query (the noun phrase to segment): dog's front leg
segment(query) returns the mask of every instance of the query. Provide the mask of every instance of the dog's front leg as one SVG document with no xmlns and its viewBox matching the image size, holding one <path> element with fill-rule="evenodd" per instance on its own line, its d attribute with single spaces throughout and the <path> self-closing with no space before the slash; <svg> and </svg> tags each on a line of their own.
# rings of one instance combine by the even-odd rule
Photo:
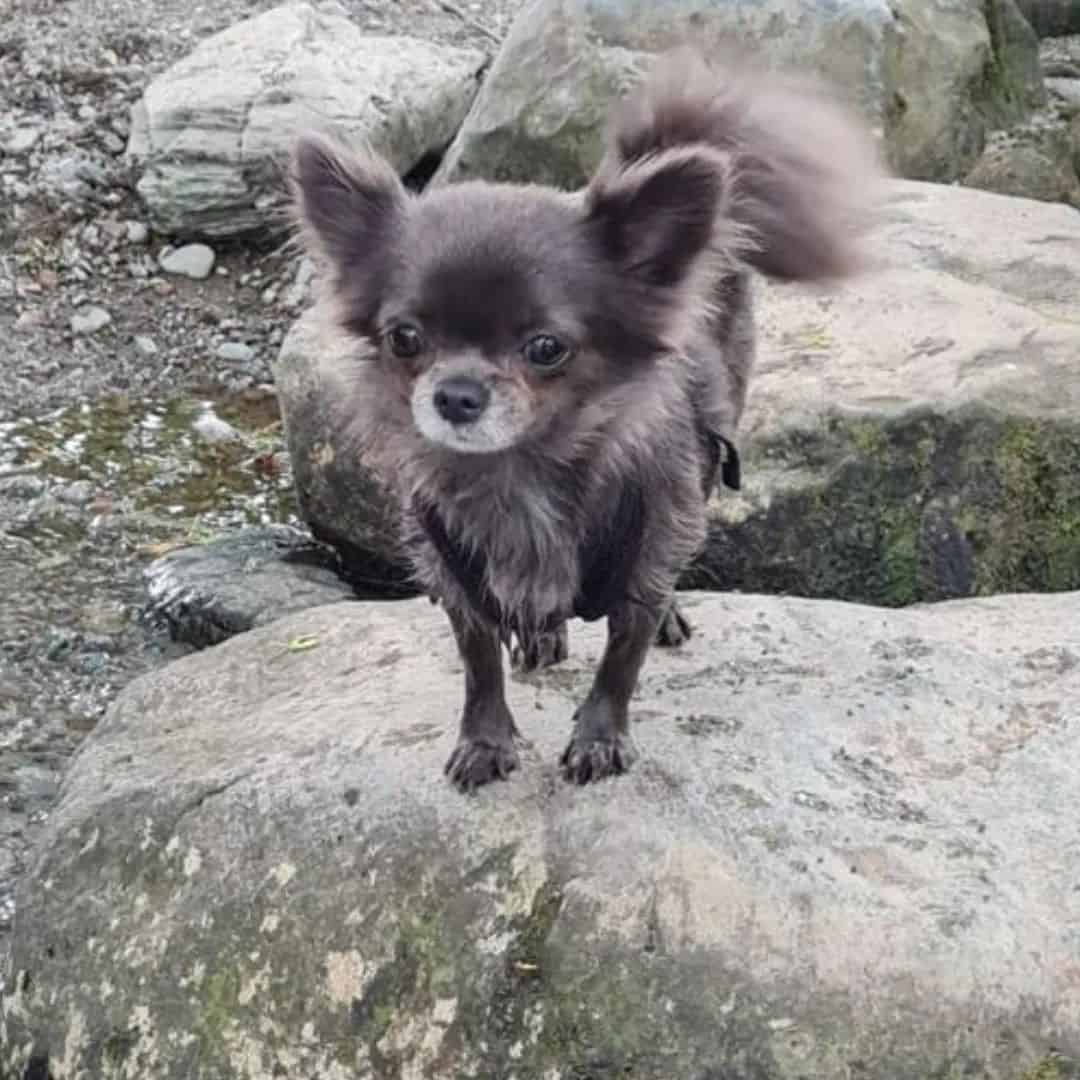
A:
<svg viewBox="0 0 1080 1080">
<path fill-rule="evenodd" d="M 608 615 L 608 641 L 588 697 L 575 713 L 573 735 L 560 760 L 566 779 L 582 784 L 627 771 L 636 756 L 629 730 L 629 705 L 643 663 L 660 621 L 661 610 L 634 604 L 627 604 Z"/>
<path fill-rule="evenodd" d="M 449 609 L 448 613 L 465 669 L 465 701 L 460 724 L 459 740 L 445 767 L 445 772 L 459 789 L 469 792 L 494 779 L 506 779 L 519 763 L 514 741 L 518 731 L 505 699 L 504 680 L 500 640 L 496 630 Z"/>
</svg>

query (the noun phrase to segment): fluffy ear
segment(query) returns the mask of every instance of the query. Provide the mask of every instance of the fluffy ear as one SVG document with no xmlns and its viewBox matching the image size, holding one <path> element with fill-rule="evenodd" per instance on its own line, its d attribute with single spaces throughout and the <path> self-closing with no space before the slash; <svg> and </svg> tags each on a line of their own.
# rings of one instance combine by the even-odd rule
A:
<svg viewBox="0 0 1080 1080">
<path fill-rule="evenodd" d="M 409 196 L 391 166 L 376 154 L 351 152 L 320 137 L 307 135 L 300 138 L 293 149 L 290 182 L 295 212 L 311 251 L 329 266 L 339 300 L 343 303 L 347 326 L 366 333 L 375 315 L 383 282 L 394 253 L 395 240 L 404 221 Z"/>
<path fill-rule="evenodd" d="M 696 266 L 715 248 L 726 189 L 727 165 L 722 156 L 704 147 L 689 147 L 670 150 L 620 167 L 604 168 L 592 181 L 585 195 L 586 221 L 595 249 L 621 273 L 650 288 L 675 289 L 687 282 Z"/>
</svg>

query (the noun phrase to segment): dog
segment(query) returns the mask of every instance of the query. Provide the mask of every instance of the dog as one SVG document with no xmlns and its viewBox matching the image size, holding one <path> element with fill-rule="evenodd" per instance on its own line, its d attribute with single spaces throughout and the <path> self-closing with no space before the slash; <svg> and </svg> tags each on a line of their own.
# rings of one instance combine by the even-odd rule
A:
<svg viewBox="0 0 1080 1080">
<path fill-rule="evenodd" d="M 445 608 L 466 672 L 458 739 L 444 771 L 463 792 L 509 776 L 519 764 L 516 726 L 504 694 L 503 646 L 515 638 L 524 668 L 556 662 L 565 656 L 567 619 L 607 620 L 607 645 L 559 763 L 567 780 L 583 784 L 627 771 L 637 754 L 629 732 L 629 704 L 651 644 L 679 645 L 692 631 L 674 600 L 677 578 L 705 542 L 707 501 L 718 483 L 740 487 L 736 434 L 754 358 L 753 272 L 781 281 L 823 281 L 852 275 L 860 266 L 857 238 L 879 170 L 876 151 L 864 125 L 813 79 L 730 63 L 718 65 L 685 48 L 661 57 L 646 78 L 613 105 L 604 157 L 584 190 L 468 180 L 410 194 L 385 160 L 312 133 L 296 139 L 289 170 L 293 205 L 307 248 L 324 265 L 339 328 L 358 345 L 341 408 L 365 463 L 392 488 L 401 507 L 401 540 L 420 587 Z"/>
</svg>

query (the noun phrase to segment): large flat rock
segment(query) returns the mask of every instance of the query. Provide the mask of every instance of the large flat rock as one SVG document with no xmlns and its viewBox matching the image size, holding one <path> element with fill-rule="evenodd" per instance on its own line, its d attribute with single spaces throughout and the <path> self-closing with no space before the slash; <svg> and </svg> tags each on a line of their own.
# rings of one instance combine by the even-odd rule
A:
<svg viewBox="0 0 1080 1080">
<path fill-rule="evenodd" d="M 230 236 L 282 222 L 279 211 L 283 172 L 291 142 L 299 131 L 313 129 L 368 141 L 403 173 L 420 163 L 426 154 L 441 151 L 454 136 L 476 94 L 485 57 L 480 53 L 435 45 L 413 38 L 364 34 L 337 3 L 288 2 L 239 23 L 205 41 L 151 83 L 133 113 L 127 157 L 138 174 L 137 188 L 155 228 L 167 233 Z"/>
<path fill-rule="evenodd" d="M 686 584 L 888 604 L 1011 591 L 1080 589 L 1080 214 L 1070 208 L 947 185 L 894 181 L 880 223 L 868 242 L 872 270 L 832 291 L 758 283 L 759 358 L 739 439 L 744 463 L 742 493 L 725 492 L 713 502 L 711 539 Z M 276 371 L 301 511 L 319 534 L 340 546 L 362 575 L 393 578 L 393 533 L 385 500 L 352 452 L 349 437 L 326 426 L 327 404 L 346 393 L 350 346 L 315 310 L 300 320 L 283 345 Z"/>
<path fill-rule="evenodd" d="M 461 673 L 443 615 L 423 601 L 336 604 L 293 615 L 143 677 L 124 691 L 73 763 L 31 872 L 22 884 L 0 1015 L 0 1075 L 11 1077 L 263 1077 L 696 1078 L 921 1080 L 958 1076 L 1005 1080 L 1071 1076 L 1080 1050 L 1080 823 L 1070 809 L 1080 798 L 1080 594 L 1010 596 L 890 611 L 831 602 L 697 595 L 686 598 L 699 632 L 683 651 L 651 653 L 633 712 L 641 758 L 629 775 L 583 789 L 563 784 L 555 763 L 602 643 L 600 626 L 574 627 L 571 659 L 561 668 L 511 682 L 510 700 L 529 745 L 513 778 L 466 799 L 441 777 L 462 695 Z"/>
</svg>

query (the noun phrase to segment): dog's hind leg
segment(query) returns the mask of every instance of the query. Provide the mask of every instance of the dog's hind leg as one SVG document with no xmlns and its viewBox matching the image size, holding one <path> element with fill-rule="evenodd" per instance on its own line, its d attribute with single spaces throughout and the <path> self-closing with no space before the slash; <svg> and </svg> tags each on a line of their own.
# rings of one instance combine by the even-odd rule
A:
<svg viewBox="0 0 1080 1080">
<path fill-rule="evenodd" d="M 693 635 L 693 629 L 691 624 L 683 613 L 676 599 L 672 598 L 661 619 L 655 635 L 655 644 L 662 647 L 675 648 L 684 645 Z"/>
<path fill-rule="evenodd" d="M 515 669 L 526 673 L 558 664 L 568 657 L 568 625 L 564 622 L 553 630 L 540 632 L 526 631 L 517 635 L 517 643 L 511 651 L 511 663 Z"/>
</svg>

